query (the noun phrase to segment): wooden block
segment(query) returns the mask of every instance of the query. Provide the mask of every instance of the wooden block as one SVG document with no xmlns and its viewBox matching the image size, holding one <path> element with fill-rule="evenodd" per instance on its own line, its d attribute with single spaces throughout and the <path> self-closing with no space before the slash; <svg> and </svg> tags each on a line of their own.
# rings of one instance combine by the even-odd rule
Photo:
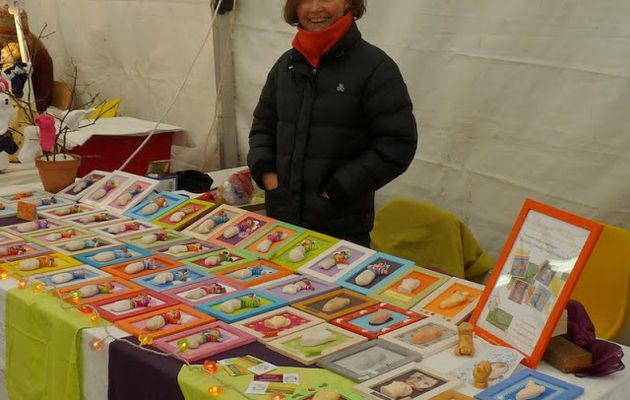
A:
<svg viewBox="0 0 630 400">
<path fill-rule="evenodd" d="M 592 354 L 578 346 L 563 336 L 556 336 L 551 339 L 547 348 L 543 356 L 543 360 L 564 373 L 571 373 L 591 365 L 592 363 Z"/>
</svg>

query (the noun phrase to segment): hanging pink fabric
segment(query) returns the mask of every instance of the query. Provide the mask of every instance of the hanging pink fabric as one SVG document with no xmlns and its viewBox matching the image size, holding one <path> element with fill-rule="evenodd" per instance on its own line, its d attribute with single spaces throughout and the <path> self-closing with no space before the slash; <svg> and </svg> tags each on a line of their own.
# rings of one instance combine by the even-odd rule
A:
<svg viewBox="0 0 630 400">
<path fill-rule="evenodd" d="M 56 133 L 55 122 L 54 117 L 48 114 L 43 114 L 35 118 L 35 121 L 39 129 L 40 137 L 40 143 L 41 147 L 44 152 L 51 152 L 54 147 L 56 139 Z"/>
</svg>

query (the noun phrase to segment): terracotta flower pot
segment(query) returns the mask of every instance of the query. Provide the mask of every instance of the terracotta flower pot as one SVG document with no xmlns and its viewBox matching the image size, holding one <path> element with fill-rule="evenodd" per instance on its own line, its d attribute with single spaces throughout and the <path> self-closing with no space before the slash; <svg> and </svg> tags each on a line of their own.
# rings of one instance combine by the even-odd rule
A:
<svg viewBox="0 0 630 400">
<path fill-rule="evenodd" d="M 39 173 L 44 189 L 49 192 L 56 193 L 68 186 L 75 181 L 78 169 L 81 162 L 81 156 L 70 154 L 72 158 L 66 159 L 46 160 L 46 156 L 41 156 L 35 159 L 35 163 Z M 61 155 L 57 155 L 58 159 Z"/>
</svg>

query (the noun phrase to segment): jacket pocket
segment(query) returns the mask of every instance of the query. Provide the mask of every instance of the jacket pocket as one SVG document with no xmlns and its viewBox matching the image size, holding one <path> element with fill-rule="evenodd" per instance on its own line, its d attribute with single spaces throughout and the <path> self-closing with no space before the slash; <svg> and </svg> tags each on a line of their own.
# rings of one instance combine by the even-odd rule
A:
<svg viewBox="0 0 630 400">
<path fill-rule="evenodd" d="M 265 192 L 265 207 L 267 216 L 282 220 L 289 221 L 293 204 L 293 197 L 290 190 L 280 187 L 273 190 Z"/>
</svg>

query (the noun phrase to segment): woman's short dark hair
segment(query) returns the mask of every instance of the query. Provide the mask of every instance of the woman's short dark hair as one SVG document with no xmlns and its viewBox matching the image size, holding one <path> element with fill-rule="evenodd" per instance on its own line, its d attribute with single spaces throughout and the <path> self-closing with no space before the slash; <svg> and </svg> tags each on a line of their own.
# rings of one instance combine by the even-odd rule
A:
<svg viewBox="0 0 630 400">
<path fill-rule="evenodd" d="M 299 24 L 299 20 L 296 11 L 297 7 L 302 0 L 287 0 L 285 4 L 283 12 L 284 20 L 289 24 L 295 26 Z M 362 17 L 366 10 L 367 0 L 345 0 L 349 5 L 355 19 L 357 20 Z"/>
</svg>

